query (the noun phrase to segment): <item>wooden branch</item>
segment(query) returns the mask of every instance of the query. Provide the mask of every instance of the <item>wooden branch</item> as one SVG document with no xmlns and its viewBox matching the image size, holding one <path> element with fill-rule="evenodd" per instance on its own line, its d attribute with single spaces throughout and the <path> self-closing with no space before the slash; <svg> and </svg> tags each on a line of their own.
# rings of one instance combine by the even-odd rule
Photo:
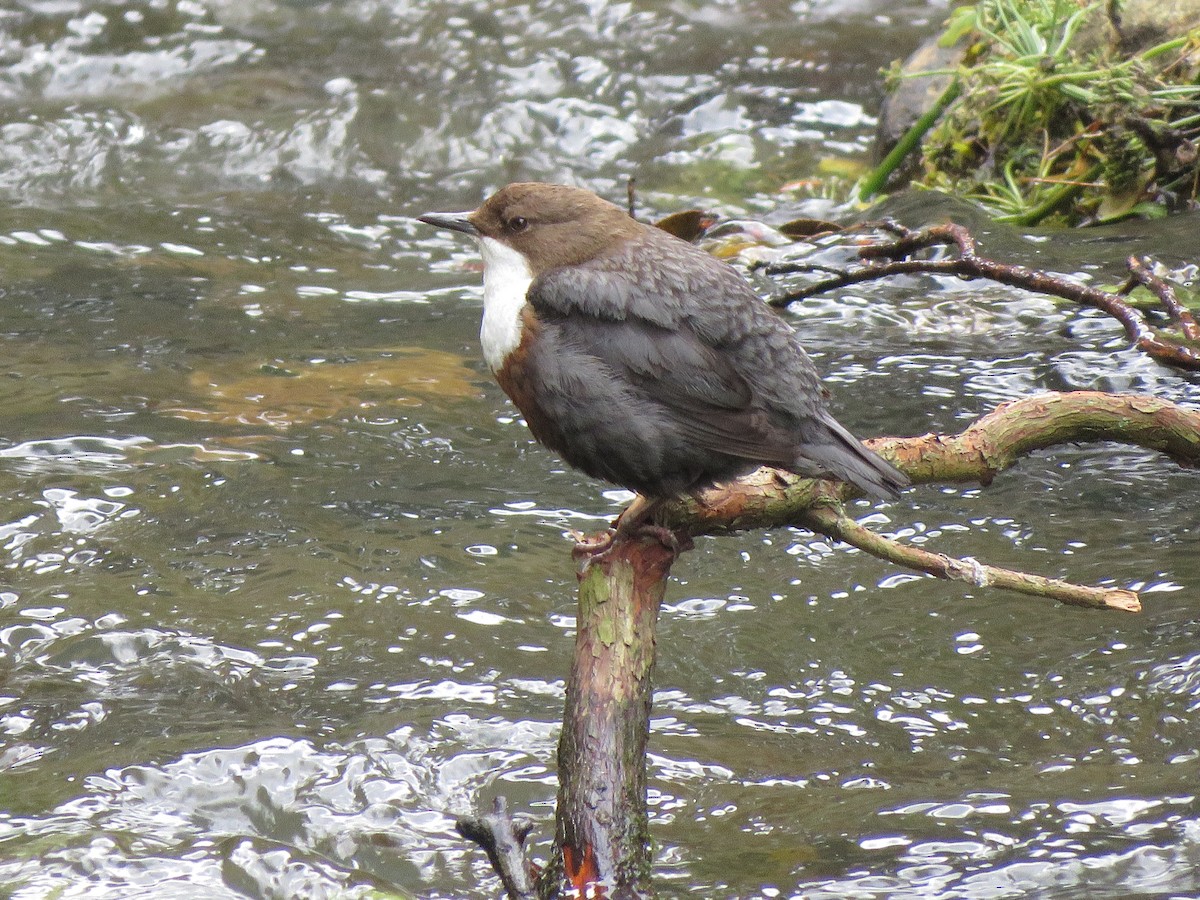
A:
<svg viewBox="0 0 1200 900">
<path fill-rule="evenodd" d="M 1024 455 L 1059 444 L 1107 440 L 1158 450 L 1182 465 L 1200 466 L 1200 412 L 1144 395 L 1116 395 L 1097 392 L 1045 393 L 1004 404 L 959 434 L 877 439 L 865 442 L 904 471 L 914 483 L 977 482 L 986 484 Z M 849 484 L 809 479 L 765 468 L 749 476 L 672 503 L 663 510 L 664 524 L 696 534 L 799 524 L 898 564 L 943 577 L 990 585 L 1073 604 L 1137 611 L 1141 604 L 1135 592 L 1105 588 L 1092 588 L 918 550 L 878 536 L 852 521 L 841 504 L 857 495 Z"/>
<path fill-rule="evenodd" d="M 493 868 L 499 875 L 509 900 L 533 900 L 536 896 L 524 850 L 524 844 L 532 827 L 532 823 L 515 821 L 508 812 L 505 797 L 498 796 L 495 800 L 492 812 L 480 817 L 461 817 L 456 822 L 456 829 L 461 836 L 477 844 L 485 851 Z"/>
<path fill-rule="evenodd" d="M 782 306 L 836 288 L 903 274 L 946 274 L 968 279 L 980 278 L 1067 300 L 1103 311 L 1121 324 L 1133 345 L 1158 361 L 1183 369 L 1200 370 L 1200 349 L 1161 336 L 1149 325 L 1142 314 L 1122 297 L 1120 292 L 1109 292 L 1051 273 L 996 261 L 977 254 L 975 241 L 966 228 L 955 224 L 943 224 L 916 231 L 906 231 L 895 240 L 861 247 L 858 255 L 865 260 L 886 260 L 843 271 L 798 290 L 771 298 L 771 305 Z M 1169 284 L 1154 275 L 1139 261 L 1130 259 L 1130 268 L 1132 276 L 1152 290 L 1179 325 L 1185 338 L 1194 342 L 1200 331 L 1190 313 L 1177 301 Z M 952 246 L 958 252 L 956 257 L 929 260 L 905 258 L 917 251 L 936 246 Z M 764 268 L 767 275 L 808 270 L 803 266 L 784 263 Z"/>
<path fill-rule="evenodd" d="M 567 690 L 563 728 L 558 750 L 559 784 L 556 833 L 552 857 L 539 879 L 539 894 L 551 897 L 562 886 L 578 892 L 572 896 L 634 897 L 648 893 L 651 861 L 646 801 L 646 750 L 649 727 L 657 616 L 675 551 L 652 538 L 631 537 L 618 533 L 609 549 L 601 554 L 582 554 L 576 644 Z"/>
<path fill-rule="evenodd" d="M 1200 466 L 1200 412 L 1148 395 L 1080 391 L 1044 393 L 1002 404 L 957 435 L 927 434 L 919 437 L 874 439 L 867 444 L 896 462 L 915 483 L 978 482 L 986 484 L 1025 455 L 1060 444 L 1103 441 L 1139 446 L 1160 452 L 1182 466 Z"/>
<path fill-rule="evenodd" d="M 1171 285 L 1153 274 L 1146 263 L 1131 255 L 1126 263 L 1131 275 L 1131 279 L 1148 288 L 1159 300 L 1174 322 L 1178 323 L 1182 332 L 1187 339 L 1193 341 L 1200 341 L 1200 328 L 1192 314 L 1178 299 Z"/>
<path fill-rule="evenodd" d="M 839 506 L 815 506 L 803 514 L 801 522 L 814 530 L 857 547 L 873 555 L 907 568 L 923 571 L 936 577 L 965 582 L 978 587 L 996 587 L 1028 595 L 1051 598 L 1068 604 L 1094 608 L 1105 608 L 1130 612 L 1140 612 L 1142 607 L 1137 592 L 1116 588 L 1088 587 L 984 564 L 972 558 L 956 559 L 912 545 L 903 544 L 872 531 L 854 520 Z"/>
</svg>

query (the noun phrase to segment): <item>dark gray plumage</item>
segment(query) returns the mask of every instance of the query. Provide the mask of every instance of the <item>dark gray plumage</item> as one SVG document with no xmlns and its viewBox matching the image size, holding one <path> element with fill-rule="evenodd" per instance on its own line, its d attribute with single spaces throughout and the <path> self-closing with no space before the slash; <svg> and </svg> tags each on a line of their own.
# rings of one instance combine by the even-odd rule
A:
<svg viewBox="0 0 1200 900">
<path fill-rule="evenodd" d="M 635 222 L 616 207 L 585 191 L 556 185 L 514 184 L 503 189 L 465 218 L 432 213 L 425 221 L 471 233 L 485 243 L 490 239 L 521 252 L 531 274 L 521 341 L 495 372 L 538 439 L 582 471 L 654 498 L 668 497 L 768 465 L 810 476 L 831 476 L 850 482 L 873 496 L 894 496 L 909 482 L 904 475 L 861 444 L 829 414 L 820 380 L 790 326 L 773 313 L 733 268 L 661 230 Z"/>
</svg>

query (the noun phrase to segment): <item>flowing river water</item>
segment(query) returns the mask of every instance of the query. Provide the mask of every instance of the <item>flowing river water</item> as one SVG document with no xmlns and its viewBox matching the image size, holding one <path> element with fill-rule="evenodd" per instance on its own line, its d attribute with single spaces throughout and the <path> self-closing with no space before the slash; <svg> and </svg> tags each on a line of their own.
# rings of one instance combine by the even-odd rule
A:
<svg viewBox="0 0 1200 900">
<path fill-rule="evenodd" d="M 14 0 L 0 13 L 0 895 L 17 899 L 490 897 L 500 890 L 484 858 L 454 833 L 453 820 L 501 795 L 536 820 L 535 853 L 551 839 L 557 731 L 572 644 L 575 576 L 563 532 L 609 519 L 628 496 L 571 471 L 535 443 L 479 360 L 479 263 L 471 246 L 410 221 L 426 209 L 466 209 L 511 179 L 570 180 L 620 200 L 632 174 L 646 216 L 699 205 L 737 219 L 854 215 L 785 187 L 863 163 L 871 140 L 881 68 L 936 30 L 946 4 L 910 2 L 311 2 L 307 0 Z M 858 513 L 875 527 L 938 550 L 1060 577 L 1143 589 L 1142 615 L 1101 614 L 922 578 L 797 529 L 704 539 L 677 564 L 661 620 L 649 777 L 657 879 L 663 897 L 951 898 L 1200 896 L 1200 574 L 1198 476 L 1146 451 L 1092 444 L 1037 454 L 987 486 L 923 487 Z M 832 389 L 836 415 L 861 435 L 957 430 L 1000 402 L 1049 389 L 1135 390 L 1196 406 L 1198 381 L 1138 356 L 1113 321 L 1006 289 L 945 279 L 907 278 L 810 300 L 788 311 Z M 969 207 L 930 196 L 900 199 L 887 210 L 916 225 L 950 216 L 972 219 L 995 255 L 1114 283 L 1128 254 L 1154 252 L 1175 269 L 1198 260 L 1195 216 L 1049 238 L 992 228 Z"/>
</svg>

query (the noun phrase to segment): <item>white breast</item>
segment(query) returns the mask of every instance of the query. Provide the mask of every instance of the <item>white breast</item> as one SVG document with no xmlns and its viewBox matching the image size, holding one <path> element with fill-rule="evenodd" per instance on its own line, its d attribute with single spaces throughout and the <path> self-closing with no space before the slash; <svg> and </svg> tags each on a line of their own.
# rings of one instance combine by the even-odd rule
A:
<svg viewBox="0 0 1200 900">
<path fill-rule="evenodd" d="M 502 365 L 505 359 L 520 343 L 522 325 L 521 316 L 533 276 L 524 255 L 492 238 L 484 237 L 478 241 L 485 265 L 484 278 L 484 309 L 480 337 L 484 357 L 491 369 L 496 372 Z"/>
</svg>

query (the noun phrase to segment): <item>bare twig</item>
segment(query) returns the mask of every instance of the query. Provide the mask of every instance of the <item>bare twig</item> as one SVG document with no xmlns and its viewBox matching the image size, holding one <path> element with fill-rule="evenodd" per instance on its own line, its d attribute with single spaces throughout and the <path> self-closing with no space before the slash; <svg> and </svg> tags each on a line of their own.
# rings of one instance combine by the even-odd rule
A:
<svg viewBox="0 0 1200 900">
<path fill-rule="evenodd" d="M 1043 271 L 1000 262 L 977 255 L 975 240 L 962 225 L 944 224 L 904 234 L 896 240 L 862 247 L 858 253 L 863 260 L 887 260 L 839 272 L 832 277 L 771 299 L 772 305 L 781 306 L 836 288 L 903 274 L 945 274 L 968 279 L 981 278 L 1070 301 L 1101 310 L 1121 323 L 1133 345 L 1160 362 L 1186 369 L 1200 370 L 1200 350 L 1160 336 L 1150 326 L 1139 311 L 1128 304 L 1119 292 L 1109 292 Z M 1200 339 L 1200 331 L 1191 315 L 1176 299 L 1170 287 L 1141 264 L 1131 260 L 1132 276 L 1152 290 L 1180 325 L 1185 337 L 1190 340 Z M 936 246 L 953 246 L 958 256 L 942 259 L 926 260 L 906 258 L 916 251 Z M 789 271 L 782 263 L 775 271 Z"/>
<path fill-rule="evenodd" d="M 537 896 L 524 851 L 524 843 L 533 826 L 530 822 L 516 822 L 509 813 L 505 798 L 498 795 L 495 799 L 492 812 L 478 817 L 464 817 L 456 820 L 456 829 L 461 836 L 479 845 L 486 853 L 493 868 L 500 877 L 509 900 L 532 900 Z"/>
<path fill-rule="evenodd" d="M 1131 274 L 1131 280 L 1148 288 L 1159 300 L 1173 320 L 1178 323 L 1182 332 L 1187 339 L 1194 341 L 1200 340 L 1200 327 L 1190 311 L 1180 303 L 1171 285 L 1166 281 L 1154 275 L 1144 261 L 1132 256 L 1128 260 L 1127 264 Z"/>
<path fill-rule="evenodd" d="M 1186 468 L 1200 466 L 1200 411 L 1147 395 L 1079 391 L 1043 393 L 1002 404 L 957 435 L 928 434 L 909 438 L 886 438 L 867 441 L 868 445 L 896 460 L 915 483 L 976 482 L 986 483 L 1030 453 L 1058 445 L 1090 441 L 1111 441 L 1158 451 Z"/>
<path fill-rule="evenodd" d="M 804 273 L 823 273 L 832 276 L 820 283 L 827 290 L 849 282 L 838 281 L 847 274 L 848 270 L 832 266 L 798 262 L 780 262 L 767 264 L 761 267 L 764 273 L 771 276 Z M 795 299 L 794 295 L 788 295 L 793 297 L 786 302 L 791 302 Z M 772 304 L 777 303 L 773 299 Z"/>
<path fill-rule="evenodd" d="M 852 545 L 882 559 L 941 578 L 966 582 L 980 588 L 995 587 L 1029 595 L 1047 597 L 1072 605 L 1119 610 L 1129 612 L 1140 612 L 1142 608 L 1137 592 L 1118 588 L 1090 587 L 989 565 L 970 557 L 959 559 L 901 543 L 874 532 L 857 522 L 840 506 L 819 506 L 806 510 L 801 519 L 801 523 L 821 533 Z"/>
</svg>

